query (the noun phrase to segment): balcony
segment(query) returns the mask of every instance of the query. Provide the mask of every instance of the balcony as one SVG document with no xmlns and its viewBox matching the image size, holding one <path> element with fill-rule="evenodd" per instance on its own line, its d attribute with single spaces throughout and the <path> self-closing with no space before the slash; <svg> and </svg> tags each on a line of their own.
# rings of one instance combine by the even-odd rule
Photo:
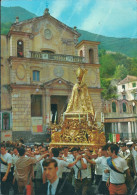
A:
<svg viewBox="0 0 137 195">
<path fill-rule="evenodd" d="M 42 52 L 30 51 L 30 57 L 33 58 L 37 59 L 50 60 L 60 61 L 67 62 L 83 63 L 85 63 L 85 59 L 84 57 L 76 56 L 69 55 L 55 54 L 51 54 Z"/>
</svg>

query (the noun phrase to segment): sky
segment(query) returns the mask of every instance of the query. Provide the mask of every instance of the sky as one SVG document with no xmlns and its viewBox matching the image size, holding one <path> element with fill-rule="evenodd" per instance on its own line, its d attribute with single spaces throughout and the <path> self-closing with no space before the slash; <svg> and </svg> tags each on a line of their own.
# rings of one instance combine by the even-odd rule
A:
<svg viewBox="0 0 137 195">
<path fill-rule="evenodd" d="M 75 26 L 79 29 L 88 31 L 92 33 L 98 34 L 111 37 L 120 37 L 137 38 L 137 0 L 2 0 L 0 5 L 7 7 L 13 7 L 18 6 L 22 7 L 38 16 L 42 16 L 46 7 L 48 7 L 51 15 L 62 22 L 71 27 Z"/>
</svg>

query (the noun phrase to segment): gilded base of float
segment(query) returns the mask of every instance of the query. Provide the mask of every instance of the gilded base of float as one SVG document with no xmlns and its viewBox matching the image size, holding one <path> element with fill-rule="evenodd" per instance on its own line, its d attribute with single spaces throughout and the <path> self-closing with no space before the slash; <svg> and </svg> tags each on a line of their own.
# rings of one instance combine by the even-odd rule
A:
<svg viewBox="0 0 137 195">
<path fill-rule="evenodd" d="M 88 148 L 92 150 L 98 149 L 99 148 L 105 144 L 90 143 L 64 143 L 66 142 L 62 143 L 55 143 L 51 142 L 49 145 L 51 146 L 49 147 L 58 147 L 59 148 L 66 147 L 66 146 L 70 148 L 77 147 L 79 147 L 81 149 Z"/>
</svg>

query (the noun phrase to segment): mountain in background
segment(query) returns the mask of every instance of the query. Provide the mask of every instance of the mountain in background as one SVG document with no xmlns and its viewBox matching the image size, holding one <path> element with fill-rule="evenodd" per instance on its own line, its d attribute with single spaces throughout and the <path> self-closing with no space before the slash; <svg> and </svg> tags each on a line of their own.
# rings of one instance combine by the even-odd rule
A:
<svg viewBox="0 0 137 195">
<path fill-rule="evenodd" d="M 100 35 L 99 35 L 82 30 L 78 29 L 77 31 L 81 34 L 81 37 L 79 39 L 79 43 L 81 40 L 98 41 L 102 43 L 99 45 L 99 49 L 102 49 L 113 52 L 118 52 L 126 55 L 130 57 L 137 57 L 137 39 L 129 38 L 120 38 L 108 37 Z M 37 17 L 36 15 L 30 12 L 23 8 L 19 7 L 3 7 L 2 5 L 1 10 L 1 34 L 7 34 L 12 23 L 14 23 L 16 19 L 16 16 L 19 16 L 19 21 L 21 21 L 36 17 Z"/>
<path fill-rule="evenodd" d="M 1 23 L 10 23 L 8 22 L 14 23 L 16 19 L 16 16 L 19 16 L 19 21 L 21 21 L 29 19 L 36 17 L 37 17 L 36 15 L 32 13 L 21 7 L 3 7 L 2 5 L 1 10 Z"/>
<path fill-rule="evenodd" d="M 120 38 L 108 37 L 96 34 L 91 33 L 86 31 L 80 30 L 76 30 L 81 34 L 81 38 L 80 36 L 79 41 L 84 40 L 94 41 L 101 42 L 99 46 L 99 49 L 102 49 L 114 52 L 117 52 L 122 53 L 130 57 L 137 57 L 137 39 L 133 38 Z"/>
</svg>

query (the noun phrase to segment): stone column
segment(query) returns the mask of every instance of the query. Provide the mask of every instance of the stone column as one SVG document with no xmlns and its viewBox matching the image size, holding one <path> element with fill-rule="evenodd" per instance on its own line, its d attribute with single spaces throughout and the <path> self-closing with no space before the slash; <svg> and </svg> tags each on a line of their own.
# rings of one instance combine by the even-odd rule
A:
<svg viewBox="0 0 137 195">
<path fill-rule="evenodd" d="M 51 107 L 50 97 L 50 93 L 48 89 L 46 89 L 46 102 L 45 100 L 46 104 L 46 114 L 45 112 L 46 118 L 46 125 L 49 125 L 50 121 L 50 117 Z"/>
<path fill-rule="evenodd" d="M 121 133 L 121 124 L 122 123 L 118 122 L 118 133 Z"/>
<path fill-rule="evenodd" d="M 132 134 L 131 136 L 132 131 L 131 126 L 131 122 L 128 122 L 128 129 L 129 139 L 132 139 Z"/>
<path fill-rule="evenodd" d="M 117 133 L 117 123 L 115 123 L 115 133 Z"/>
<path fill-rule="evenodd" d="M 115 123 L 112 123 L 112 133 L 115 133 Z"/>
<path fill-rule="evenodd" d="M 44 93 L 42 96 L 42 105 L 43 111 L 42 109 L 43 119 L 43 123 L 45 126 L 46 122 L 46 97 Z"/>
<path fill-rule="evenodd" d="M 135 120 L 134 124 L 135 130 L 135 134 L 137 140 L 137 122 Z"/>
<path fill-rule="evenodd" d="M 131 132 L 134 133 L 135 133 L 134 128 L 134 122 L 131 122 Z"/>
</svg>

